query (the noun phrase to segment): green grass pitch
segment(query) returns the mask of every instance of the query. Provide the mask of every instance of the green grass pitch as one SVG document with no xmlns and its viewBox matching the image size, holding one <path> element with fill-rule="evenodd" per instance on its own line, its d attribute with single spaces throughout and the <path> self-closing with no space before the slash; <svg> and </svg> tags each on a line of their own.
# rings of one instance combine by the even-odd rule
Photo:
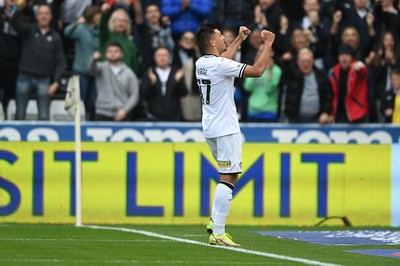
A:
<svg viewBox="0 0 400 266">
<path fill-rule="evenodd" d="M 13 265 L 179 265 L 324 265 L 374 265 L 400 265 L 399 259 L 349 253 L 344 251 L 350 249 L 400 249 L 400 245 L 364 246 L 330 246 L 311 244 L 298 241 L 262 236 L 252 232 L 256 231 L 289 230 L 343 230 L 343 227 L 308 227 L 304 228 L 296 227 L 265 227 L 243 226 L 228 226 L 229 231 L 237 242 L 241 244 L 241 248 L 219 248 L 207 244 L 208 235 L 205 230 L 205 226 L 195 226 L 127 225 L 112 226 L 113 230 L 98 228 L 76 227 L 72 225 L 34 225 L 0 224 L 0 265 L 4 266 Z"/>
</svg>

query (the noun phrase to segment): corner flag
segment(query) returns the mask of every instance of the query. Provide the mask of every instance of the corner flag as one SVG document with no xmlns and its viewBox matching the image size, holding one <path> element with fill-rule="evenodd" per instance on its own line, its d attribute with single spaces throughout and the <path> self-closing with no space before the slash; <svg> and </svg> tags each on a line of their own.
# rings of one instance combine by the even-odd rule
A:
<svg viewBox="0 0 400 266">
<path fill-rule="evenodd" d="M 82 226 L 82 188 L 81 153 L 81 131 L 80 108 L 80 101 L 81 103 L 80 95 L 80 91 L 79 76 L 75 75 L 69 78 L 64 106 L 64 109 L 71 115 L 75 115 L 75 165 L 76 191 L 75 209 L 76 207 L 76 226 Z"/>
<path fill-rule="evenodd" d="M 79 76 L 75 75 L 70 77 L 68 82 L 65 100 L 64 107 L 65 110 L 71 115 L 75 115 L 77 107 L 78 108 L 79 108 L 80 102 L 80 93 Z"/>
</svg>

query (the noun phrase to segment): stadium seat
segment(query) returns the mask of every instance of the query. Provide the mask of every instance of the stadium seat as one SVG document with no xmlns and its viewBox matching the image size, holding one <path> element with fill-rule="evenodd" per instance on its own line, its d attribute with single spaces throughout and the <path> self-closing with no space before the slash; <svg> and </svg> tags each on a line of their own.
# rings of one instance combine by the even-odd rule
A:
<svg viewBox="0 0 400 266">
<path fill-rule="evenodd" d="M 26 120 L 38 120 L 38 111 L 37 104 L 35 99 L 30 99 L 28 102 L 27 108 L 26 111 Z M 8 104 L 7 109 L 7 120 L 15 120 L 16 110 L 16 106 L 15 99 L 11 99 Z"/>
<path fill-rule="evenodd" d="M 73 121 L 74 117 L 68 114 L 64 109 L 64 100 L 58 99 L 52 99 L 50 106 L 50 121 Z M 37 105 L 35 99 L 29 99 L 28 103 L 26 115 L 26 120 L 38 120 L 38 110 Z M 7 120 L 15 120 L 16 107 L 15 100 L 11 99 L 8 105 L 7 110 Z M 84 121 L 85 119 L 85 109 L 82 101 L 80 106 L 81 106 L 80 110 L 81 116 L 81 120 Z"/>
</svg>

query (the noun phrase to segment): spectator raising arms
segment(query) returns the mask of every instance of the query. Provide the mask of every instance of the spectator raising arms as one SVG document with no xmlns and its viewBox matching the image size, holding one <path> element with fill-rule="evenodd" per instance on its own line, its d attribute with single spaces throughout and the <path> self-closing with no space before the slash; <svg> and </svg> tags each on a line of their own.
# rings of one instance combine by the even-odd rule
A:
<svg viewBox="0 0 400 266">
<path fill-rule="evenodd" d="M 92 1 L 90 0 L 64 0 L 64 4 L 62 10 L 61 15 L 64 25 L 68 25 L 75 22 L 77 20 L 82 16 L 86 8 L 91 5 Z"/>
<path fill-rule="evenodd" d="M 101 11 L 99 7 L 95 6 L 88 6 L 85 10 L 83 16 L 74 23 L 66 27 L 64 31 L 64 35 L 75 40 L 75 54 L 73 66 L 74 75 L 75 74 L 79 75 L 80 79 L 80 96 L 85 105 L 87 120 L 94 120 L 96 93 L 96 89 L 94 76 L 90 73 L 89 64 L 93 53 L 99 49 L 99 32 L 98 28 L 101 17 Z"/>
<path fill-rule="evenodd" d="M 137 47 L 133 41 L 132 34 L 132 29 L 129 15 L 124 9 L 120 8 L 114 11 L 110 6 L 104 5 L 103 14 L 100 25 L 100 50 L 102 54 L 104 54 L 108 43 L 118 42 L 121 46 L 123 51 L 123 56 L 122 61 L 129 67 L 138 75 L 139 73 L 138 60 L 137 51 L 138 51 Z"/>
<path fill-rule="evenodd" d="M 400 36 L 400 22 L 399 7 L 395 6 L 394 0 L 377 0 L 379 1 L 375 1 L 374 13 L 376 17 L 377 20 L 382 22 L 384 29 L 390 31 L 394 32 L 397 36 Z M 400 1 L 398 1 L 398 5 L 400 5 Z"/>
<path fill-rule="evenodd" d="M 268 29 L 277 32 L 280 30 L 280 26 L 281 16 L 284 14 L 279 2 L 280 1 L 274 0 L 259 0 L 257 4 L 254 9 L 254 14 L 255 22 L 261 30 L 264 29 Z"/>
<path fill-rule="evenodd" d="M 255 122 L 278 122 L 279 88 L 282 72 L 280 67 L 274 63 L 273 59 L 274 53 L 271 51 L 267 67 L 262 76 L 257 78 L 246 78 L 244 82 L 244 89 L 250 93 L 248 108 L 248 121 Z M 260 47 L 259 52 L 262 51 Z M 257 57 L 260 56 L 258 52 Z"/>
<path fill-rule="evenodd" d="M 141 67 L 142 72 L 144 72 L 151 67 L 154 66 L 154 52 L 158 47 L 162 46 L 167 47 L 172 54 L 174 46 L 174 42 L 172 38 L 168 18 L 162 18 L 159 6 L 151 4 L 146 7 L 145 12 L 145 18 L 143 23 L 138 25 L 138 27 L 140 34 L 141 54 L 142 58 Z"/>
<path fill-rule="evenodd" d="M 362 61 L 367 64 L 369 64 L 368 60 L 372 60 L 372 56 L 370 53 L 380 33 L 379 23 L 377 22 L 368 5 L 368 0 L 353 0 L 351 1 L 337 1 L 337 10 L 334 14 L 333 21 L 331 28 L 331 35 L 336 36 L 336 40 L 339 44 L 333 49 L 337 50 L 340 45 L 340 36 L 342 31 L 348 27 L 352 26 L 359 36 L 359 45 L 358 50 L 355 55 L 357 59 Z"/>
<path fill-rule="evenodd" d="M 162 14 L 169 17 L 171 21 L 171 32 L 175 42 L 178 42 L 180 35 L 187 31 L 196 32 L 196 31 L 202 23 L 202 22 L 208 18 L 211 14 L 212 7 L 211 0 L 161 0 L 161 6 Z"/>
<path fill-rule="evenodd" d="M 212 23 L 223 29 L 230 28 L 236 33 L 241 25 L 251 25 L 254 20 L 253 11 L 257 0 L 219 0 L 217 1 L 212 1 L 213 8 L 210 20 Z"/>
<path fill-rule="evenodd" d="M 368 99 L 368 87 L 367 80 L 368 68 L 360 61 L 356 61 L 353 54 L 354 52 L 350 46 L 346 45 L 340 45 L 338 52 L 338 59 L 339 63 L 333 67 L 330 73 L 330 80 L 333 90 L 333 113 L 336 123 L 353 123 L 368 122 L 368 117 L 369 104 Z"/>
<path fill-rule="evenodd" d="M 139 97 L 139 85 L 137 77 L 134 73 L 126 64 L 122 62 L 123 55 L 122 46 L 117 42 L 107 44 L 105 57 L 107 61 L 101 62 L 96 61 L 102 56 L 99 52 L 94 52 L 91 67 L 92 72 L 95 73 L 97 91 L 98 91 L 96 103 L 96 121 L 130 121 L 130 113 L 137 104 Z"/>
<path fill-rule="evenodd" d="M 385 31 L 382 35 L 378 50 L 373 61 L 374 80 L 375 82 L 373 98 L 374 97 L 376 107 L 378 112 L 379 122 L 384 122 L 384 118 L 381 111 L 381 104 L 387 92 L 391 90 L 391 75 L 392 70 L 395 66 L 400 64 L 400 50 L 398 38 L 393 32 L 389 31 Z"/>
<path fill-rule="evenodd" d="M 16 91 L 16 120 L 25 120 L 27 103 L 31 95 L 32 89 L 35 91 L 39 113 L 39 120 L 49 120 L 49 112 L 51 97 L 57 90 L 61 79 L 64 73 L 66 64 L 60 35 L 50 27 L 50 23 L 52 16 L 50 7 L 46 3 L 38 6 L 36 13 L 37 24 L 29 21 L 24 21 L 24 17 L 19 11 L 13 16 L 12 21 L 13 26 L 23 38 L 22 47 L 22 52 Z"/>
<path fill-rule="evenodd" d="M 49 6 L 51 10 L 52 16 L 51 22 L 50 23 L 50 27 L 58 32 L 60 32 L 63 26 L 62 27 L 61 14 L 61 7 L 64 3 L 65 0 L 16 0 L 25 7 L 24 13 L 31 18 L 32 22 L 35 19 L 37 10 L 39 6 L 44 4 Z"/>
</svg>

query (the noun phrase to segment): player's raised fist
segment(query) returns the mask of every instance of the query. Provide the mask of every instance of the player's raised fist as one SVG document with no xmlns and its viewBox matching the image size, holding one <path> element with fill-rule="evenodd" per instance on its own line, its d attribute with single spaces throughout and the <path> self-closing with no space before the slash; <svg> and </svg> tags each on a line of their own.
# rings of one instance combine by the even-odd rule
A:
<svg viewBox="0 0 400 266">
<path fill-rule="evenodd" d="M 264 42 L 268 42 L 273 43 L 275 39 L 275 34 L 269 31 L 265 30 L 264 29 L 261 33 L 262 39 L 263 37 Z"/>
<path fill-rule="evenodd" d="M 239 36 L 242 36 L 243 39 L 246 39 L 247 37 L 251 32 L 251 30 L 250 30 L 246 27 L 245 26 L 241 26 L 239 29 Z"/>
</svg>

